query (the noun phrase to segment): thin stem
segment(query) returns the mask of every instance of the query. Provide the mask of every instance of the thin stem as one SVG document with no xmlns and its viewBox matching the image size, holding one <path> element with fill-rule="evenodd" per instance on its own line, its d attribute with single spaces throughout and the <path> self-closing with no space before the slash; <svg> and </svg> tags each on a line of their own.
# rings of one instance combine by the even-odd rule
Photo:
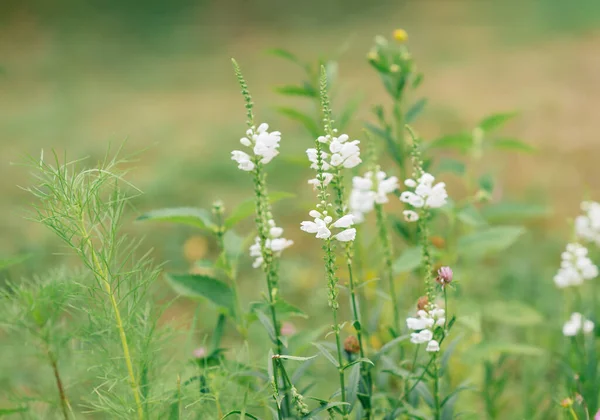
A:
<svg viewBox="0 0 600 420">
<path fill-rule="evenodd" d="M 395 100 L 393 110 L 395 119 L 396 139 L 400 149 L 400 154 L 404 160 L 405 155 L 406 147 L 404 128 L 404 117 L 402 111 L 401 102 L 401 98 Z M 406 163 L 402 162 L 399 166 L 401 179 L 406 179 Z"/>
<path fill-rule="evenodd" d="M 395 334 L 399 334 L 401 330 L 398 298 L 395 287 L 393 272 L 393 268 L 391 242 L 388 229 L 387 230 L 386 218 L 382 207 L 379 203 L 375 205 L 378 230 L 384 253 L 384 273 L 383 277 L 387 278 L 393 308 L 394 318 L 394 324 Z"/>
<path fill-rule="evenodd" d="M 283 420 L 284 416 L 282 415 L 281 408 L 278 402 L 277 397 L 279 393 L 278 376 L 279 376 L 278 372 L 279 372 L 278 364 L 276 359 L 272 357 L 271 361 L 273 368 L 273 381 L 272 385 L 274 389 L 274 393 L 273 397 L 275 401 L 276 405 L 278 420 Z M 282 373 L 282 384 L 285 385 L 285 378 Z"/>
<path fill-rule="evenodd" d="M 58 390 L 61 408 L 65 420 L 69 420 L 68 411 L 68 400 L 66 395 L 61 377 L 59 371 L 57 361 L 55 356 L 47 345 L 47 353 L 49 360 L 51 366 L 54 374 L 56 385 Z"/>
<path fill-rule="evenodd" d="M 341 399 L 342 402 L 346 402 L 346 395 L 344 373 L 344 360 L 342 354 L 342 348 L 340 336 L 340 328 L 338 324 L 337 315 L 337 309 L 334 307 L 332 311 L 333 315 L 333 327 L 335 334 L 337 350 L 338 364 L 339 379 L 340 383 Z M 346 407 L 344 405 L 342 409 L 344 419 L 347 419 Z"/>
<path fill-rule="evenodd" d="M 443 285 L 444 299 L 444 308 L 445 312 L 444 329 L 444 334 L 447 334 L 447 328 L 449 315 L 448 308 L 448 302 L 447 285 Z"/>
<path fill-rule="evenodd" d="M 578 417 L 574 410 L 572 406 L 569 407 L 569 412 L 572 418 L 572 419 L 577 420 L 578 420 Z"/>
<path fill-rule="evenodd" d="M 124 357 L 129 378 L 130 387 L 133 393 L 137 408 L 138 418 L 144 420 L 144 412 L 141 399 L 140 392 L 133 366 L 126 334 L 122 320 L 119 307 L 110 283 L 106 274 L 101 265 L 88 233 L 85 224 L 83 213 L 81 216 L 81 230 L 85 243 L 88 245 L 93 264 L 95 268 L 96 274 L 99 278 L 109 298 L 115 317 L 116 326 L 118 330 L 122 347 Z"/>
<path fill-rule="evenodd" d="M 437 354 L 433 357 L 434 363 L 434 385 L 433 383 L 434 388 L 434 392 L 435 414 L 435 419 L 438 420 L 441 418 L 441 408 L 440 404 L 439 385 L 439 368 L 437 358 Z"/>
</svg>

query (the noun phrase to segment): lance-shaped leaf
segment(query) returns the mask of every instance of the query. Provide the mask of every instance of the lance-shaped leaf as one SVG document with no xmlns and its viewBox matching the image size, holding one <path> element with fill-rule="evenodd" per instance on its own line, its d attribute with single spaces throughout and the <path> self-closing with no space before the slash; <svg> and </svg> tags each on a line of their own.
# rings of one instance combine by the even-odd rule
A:
<svg viewBox="0 0 600 420">
<path fill-rule="evenodd" d="M 196 274 L 168 274 L 167 279 L 169 283 L 178 294 L 194 299 L 201 298 L 206 298 L 219 306 L 227 309 L 231 314 L 235 314 L 235 296 L 229 285 L 215 278 L 206 275 Z"/>
<path fill-rule="evenodd" d="M 207 210 L 198 208 L 186 207 L 181 207 L 177 208 L 169 208 L 153 210 L 143 214 L 136 219 L 138 221 L 152 221 L 167 222 L 187 225 L 196 227 L 204 230 L 213 231 L 216 227 L 211 220 L 211 215 Z"/>
<path fill-rule="evenodd" d="M 481 257 L 492 253 L 496 253 L 504 250 L 511 246 L 526 230 L 520 226 L 495 226 L 462 236 L 458 240 L 458 249 L 461 256 L 468 257 Z"/>
</svg>

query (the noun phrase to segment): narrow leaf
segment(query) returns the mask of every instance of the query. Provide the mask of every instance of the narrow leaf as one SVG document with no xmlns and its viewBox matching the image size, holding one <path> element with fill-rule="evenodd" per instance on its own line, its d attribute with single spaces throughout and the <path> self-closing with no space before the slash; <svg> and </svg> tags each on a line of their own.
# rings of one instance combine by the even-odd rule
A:
<svg viewBox="0 0 600 420">
<path fill-rule="evenodd" d="M 507 202 L 502 202 L 495 204 L 491 204 L 482 209 L 482 214 L 488 221 L 492 222 L 515 221 L 513 220 L 525 219 L 544 218 L 552 214 L 551 208 L 545 205 L 529 203 Z"/>
<path fill-rule="evenodd" d="M 458 133 L 460 134 L 455 134 L 444 136 L 435 140 L 434 140 L 427 145 L 428 148 L 445 148 L 456 149 L 460 151 L 465 152 L 469 150 L 473 145 L 473 139 L 471 133 Z"/>
<path fill-rule="evenodd" d="M 406 124 L 409 124 L 413 122 L 421 113 L 425 107 L 427 103 L 427 99 L 425 98 L 421 98 L 410 107 L 406 112 L 404 118 Z"/>
<path fill-rule="evenodd" d="M 311 98 L 317 98 L 317 92 L 311 85 L 305 84 L 304 86 L 288 85 L 276 87 L 275 90 L 277 93 L 288 96 L 303 96 Z"/>
<path fill-rule="evenodd" d="M 269 336 L 269 337 L 274 344 L 277 344 L 277 338 L 274 326 L 270 319 L 261 311 L 259 310 L 255 312 L 258 318 L 261 323 L 265 328 Z"/>
<path fill-rule="evenodd" d="M 319 356 L 317 355 L 316 355 L 308 357 L 303 357 L 287 355 L 279 355 L 279 359 L 291 360 L 298 361 L 306 361 L 311 360 Z"/>
<path fill-rule="evenodd" d="M 293 120 L 302 124 L 312 136 L 316 138 L 320 133 L 320 129 L 318 123 L 313 118 L 306 114 L 293 108 L 287 107 L 278 107 L 277 110 L 279 113 Z"/>
<path fill-rule="evenodd" d="M 321 344 L 317 343 L 313 343 L 313 345 L 317 347 L 322 354 L 336 367 L 339 367 L 338 362 L 332 354 Z"/>
<path fill-rule="evenodd" d="M 520 226 L 498 226 L 485 229 L 463 236 L 458 239 L 458 248 L 460 255 L 467 257 L 480 257 L 492 253 L 500 252 L 510 247 L 526 230 Z"/>
<path fill-rule="evenodd" d="M 535 152 L 536 148 L 518 139 L 510 138 L 501 138 L 493 141 L 492 146 L 497 149 L 510 151 L 530 153 Z"/>
<path fill-rule="evenodd" d="M 169 208 L 153 210 L 143 214 L 136 219 L 138 221 L 155 221 L 166 222 L 189 225 L 205 230 L 213 230 L 215 226 L 211 221 L 211 217 L 209 212 L 203 209 L 187 207 L 181 207 L 179 208 Z"/>
<path fill-rule="evenodd" d="M 515 112 L 509 112 L 505 113 L 500 113 L 491 115 L 483 119 L 478 125 L 484 132 L 489 132 L 502 126 L 511 119 L 515 117 L 518 114 Z"/>
<path fill-rule="evenodd" d="M 347 401 L 350 405 L 348 412 L 351 412 L 357 400 L 357 396 L 358 392 L 359 384 L 361 377 L 361 367 L 359 363 L 355 363 L 351 368 L 348 376 L 347 393 Z"/>
<path fill-rule="evenodd" d="M 396 274 L 408 272 L 412 271 L 419 267 L 421 262 L 422 256 L 422 251 L 420 247 L 412 247 L 406 249 L 397 260 L 393 263 L 393 270 Z"/>
</svg>

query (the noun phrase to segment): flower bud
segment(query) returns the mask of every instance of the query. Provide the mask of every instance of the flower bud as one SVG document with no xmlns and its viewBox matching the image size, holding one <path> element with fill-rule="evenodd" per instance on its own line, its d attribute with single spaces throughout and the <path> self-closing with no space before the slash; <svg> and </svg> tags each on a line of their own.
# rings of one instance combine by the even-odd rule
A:
<svg viewBox="0 0 600 420">
<path fill-rule="evenodd" d="M 429 303 L 428 297 L 426 296 L 421 296 L 418 300 L 417 305 L 417 309 L 420 310 L 425 310 L 427 307 Z"/>
<path fill-rule="evenodd" d="M 294 325 L 290 322 L 283 322 L 281 326 L 280 331 L 282 336 L 291 336 L 295 334 L 296 333 L 296 329 Z"/>
<path fill-rule="evenodd" d="M 408 38 L 408 34 L 407 33 L 404 29 L 399 28 L 393 31 L 393 38 L 398 42 L 402 43 L 406 42 Z"/>
<path fill-rule="evenodd" d="M 438 249 L 441 249 L 445 248 L 446 243 L 445 239 L 440 236 L 432 236 L 431 239 L 431 244 Z"/>
<path fill-rule="evenodd" d="M 360 346 L 358 340 L 356 336 L 349 336 L 345 339 L 344 344 L 344 349 L 347 353 L 351 354 L 355 354 L 359 353 L 360 350 Z"/>
<path fill-rule="evenodd" d="M 572 406 L 573 404 L 573 400 L 570 398 L 566 398 L 562 400 L 560 404 L 563 408 L 568 408 Z"/>
<path fill-rule="evenodd" d="M 205 347 L 200 347 L 193 350 L 193 356 L 197 359 L 202 359 L 206 357 L 207 353 L 207 352 Z"/>
<path fill-rule="evenodd" d="M 442 266 L 438 271 L 438 275 L 436 279 L 437 282 L 443 287 L 448 284 L 452 282 L 453 276 L 453 272 L 451 268 L 447 266 Z"/>
</svg>

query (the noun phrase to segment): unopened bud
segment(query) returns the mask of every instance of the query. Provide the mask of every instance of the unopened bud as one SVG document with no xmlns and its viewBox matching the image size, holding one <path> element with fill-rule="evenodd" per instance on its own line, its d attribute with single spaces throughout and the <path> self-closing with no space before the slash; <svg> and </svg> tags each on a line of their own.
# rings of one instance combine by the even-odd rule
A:
<svg viewBox="0 0 600 420">
<path fill-rule="evenodd" d="M 393 31 L 393 38 L 398 42 L 402 43 L 406 42 L 408 38 L 408 34 L 407 33 L 404 29 L 399 28 Z"/>
<path fill-rule="evenodd" d="M 344 344 L 344 349 L 347 353 L 351 354 L 355 354 L 359 353 L 360 350 L 360 346 L 358 340 L 356 336 L 349 336 L 345 339 Z"/>
<path fill-rule="evenodd" d="M 426 296 L 421 296 L 418 300 L 417 305 L 417 309 L 420 310 L 425 310 L 427 307 L 429 303 L 428 297 Z"/>
<path fill-rule="evenodd" d="M 441 249 L 445 248 L 446 243 L 445 239 L 440 236 L 432 236 L 431 239 L 431 244 L 435 247 L 439 249 Z"/>
</svg>

